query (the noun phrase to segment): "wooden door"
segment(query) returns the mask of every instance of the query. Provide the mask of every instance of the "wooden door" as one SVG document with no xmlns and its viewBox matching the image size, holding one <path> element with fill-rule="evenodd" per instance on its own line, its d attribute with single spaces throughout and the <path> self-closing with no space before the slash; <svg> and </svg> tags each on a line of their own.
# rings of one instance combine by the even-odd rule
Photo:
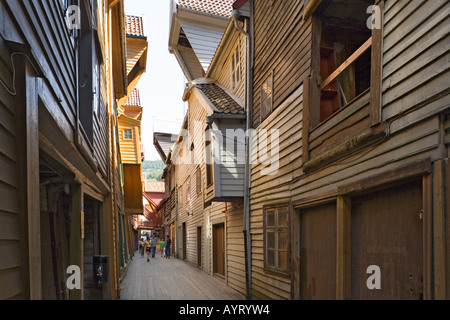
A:
<svg viewBox="0 0 450 320">
<path fill-rule="evenodd" d="M 224 223 L 218 224 L 213 226 L 213 273 L 222 277 L 226 276 L 225 275 L 225 242 Z"/>
<path fill-rule="evenodd" d="M 202 265 L 202 229 L 203 228 L 199 227 L 197 229 L 197 263 L 198 267 L 201 267 Z"/>
<path fill-rule="evenodd" d="M 399 299 L 406 300 L 423 298 L 423 247 L 422 186 L 421 181 L 410 183 L 375 192 L 352 199 L 352 246 L 351 250 L 352 260 L 352 299 L 383 299 L 392 300 Z M 367 285 L 367 279 L 375 273 L 368 273 L 367 268 L 372 265 L 379 266 L 381 289 L 369 289 Z"/>
<path fill-rule="evenodd" d="M 336 299 L 336 202 L 329 203 L 301 210 L 300 215 L 300 298 L 306 300 L 331 300 Z"/>
</svg>

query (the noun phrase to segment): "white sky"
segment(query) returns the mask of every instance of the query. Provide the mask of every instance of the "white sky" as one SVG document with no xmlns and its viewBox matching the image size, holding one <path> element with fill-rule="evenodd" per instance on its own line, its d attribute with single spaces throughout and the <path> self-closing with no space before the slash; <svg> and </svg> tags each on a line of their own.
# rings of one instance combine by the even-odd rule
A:
<svg viewBox="0 0 450 320">
<path fill-rule="evenodd" d="M 184 115 L 185 104 L 181 101 L 186 81 L 181 69 L 174 55 L 170 54 L 168 48 L 170 21 L 170 0 L 125 0 L 125 14 L 130 15 L 142 16 L 144 19 L 144 26 L 149 45 L 147 67 L 147 73 L 144 74 L 137 86 L 140 91 L 143 110 L 142 133 L 142 142 L 145 146 L 145 152 L 146 160 L 159 160 L 161 159 L 153 144 L 153 140 L 154 122 L 156 131 L 179 133 Z"/>
</svg>

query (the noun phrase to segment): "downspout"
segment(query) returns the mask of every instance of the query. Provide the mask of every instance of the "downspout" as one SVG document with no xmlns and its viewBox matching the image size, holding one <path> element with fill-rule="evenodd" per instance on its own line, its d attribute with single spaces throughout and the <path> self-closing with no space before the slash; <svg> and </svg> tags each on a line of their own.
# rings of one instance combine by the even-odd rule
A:
<svg viewBox="0 0 450 320">
<path fill-rule="evenodd" d="M 250 131 L 252 124 L 252 116 L 251 112 L 252 100 L 252 68 L 251 64 L 252 52 L 251 48 L 250 23 L 250 19 L 245 19 L 246 31 L 239 25 L 238 21 L 241 16 L 239 10 L 235 9 L 233 11 L 233 17 L 235 28 L 241 32 L 247 38 L 246 59 L 246 77 L 245 94 L 246 126 L 245 147 L 244 182 L 244 239 L 245 261 L 246 289 L 246 300 L 252 300 L 252 295 L 251 254 L 251 244 L 250 221 L 250 196 L 251 178 L 250 155 Z"/>
</svg>

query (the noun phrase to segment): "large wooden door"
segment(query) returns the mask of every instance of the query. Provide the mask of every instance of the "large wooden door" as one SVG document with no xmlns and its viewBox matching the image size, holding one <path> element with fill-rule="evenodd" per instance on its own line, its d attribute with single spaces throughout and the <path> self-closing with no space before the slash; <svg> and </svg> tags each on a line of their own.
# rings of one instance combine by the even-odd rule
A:
<svg viewBox="0 0 450 320">
<path fill-rule="evenodd" d="M 390 300 L 399 299 L 406 300 L 423 298 L 423 264 L 422 189 L 421 180 L 383 190 L 352 199 L 352 299 L 386 299 Z M 372 265 L 379 266 L 381 289 L 368 289 L 367 280 L 373 273 L 368 273 L 367 268 Z"/>
<path fill-rule="evenodd" d="M 332 300 L 336 298 L 336 203 L 332 202 L 323 205 L 302 209 L 300 213 L 300 298 L 306 300 Z"/>
<path fill-rule="evenodd" d="M 213 230 L 213 271 L 215 275 L 225 276 L 225 236 L 224 223 L 220 224 L 214 225 Z"/>
</svg>

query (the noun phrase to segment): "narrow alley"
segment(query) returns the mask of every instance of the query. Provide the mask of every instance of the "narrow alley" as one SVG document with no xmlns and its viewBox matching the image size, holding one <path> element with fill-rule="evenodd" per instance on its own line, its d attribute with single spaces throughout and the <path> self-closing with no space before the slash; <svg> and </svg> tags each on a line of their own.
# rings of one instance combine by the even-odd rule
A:
<svg viewBox="0 0 450 320">
<path fill-rule="evenodd" d="M 182 260 L 175 258 L 166 259 L 157 252 L 155 258 L 151 258 L 150 262 L 146 262 L 146 257 L 143 257 L 136 253 L 128 268 L 127 272 L 121 284 L 121 292 L 120 296 L 121 300 L 242 300 L 246 297 L 229 287 L 222 281 L 211 276 L 199 269 L 188 264 Z"/>
</svg>

